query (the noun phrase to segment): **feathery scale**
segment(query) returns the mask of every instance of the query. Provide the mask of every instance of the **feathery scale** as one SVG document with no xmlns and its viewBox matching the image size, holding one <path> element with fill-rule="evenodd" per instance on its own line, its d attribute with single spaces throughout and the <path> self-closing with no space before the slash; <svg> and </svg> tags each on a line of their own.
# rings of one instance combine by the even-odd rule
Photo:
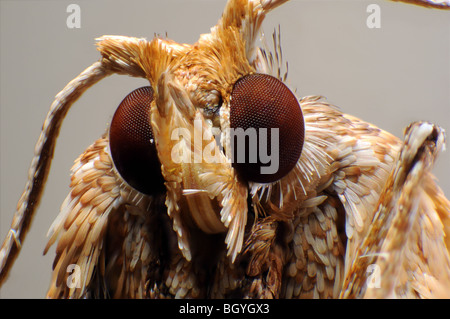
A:
<svg viewBox="0 0 450 319">
<path fill-rule="evenodd" d="M 231 167 L 225 152 L 223 165 L 176 166 L 169 156 L 171 128 L 190 127 L 195 116 L 203 117 L 198 110 L 216 94 L 222 94 L 221 129 L 229 128 L 229 95 L 236 80 L 248 73 L 267 72 L 281 79 L 281 49 L 276 45 L 275 57 L 256 48 L 255 42 L 265 13 L 286 1 L 282 0 L 253 1 L 231 0 L 218 24 L 194 46 L 182 45 L 158 37 L 149 42 L 144 39 L 108 36 L 99 39 L 98 47 L 103 59 L 82 74 L 80 79 L 69 84 L 57 98 L 56 108 L 67 109 L 76 97 L 66 92 L 81 91 L 107 75 L 117 73 L 147 78 L 157 95 L 151 109 L 151 120 L 167 192 L 165 197 L 145 196 L 130 188 L 115 171 L 107 149 L 107 137 L 101 138 L 80 157 L 72 170 L 71 191 L 50 231 L 49 247 L 58 240 L 50 296 L 57 297 L 107 296 L 140 298 L 187 297 L 275 297 L 290 298 L 313 297 L 385 297 L 390 296 L 409 297 L 429 297 L 436 293 L 448 294 L 441 282 L 448 280 L 448 235 L 450 231 L 449 203 L 429 173 L 436 151 L 418 159 L 417 168 L 400 188 L 387 189 L 391 182 L 400 180 L 404 171 L 392 169 L 403 166 L 406 160 L 398 155 L 408 147 L 392 135 L 354 117 L 344 114 L 320 97 L 307 97 L 300 100 L 305 119 L 305 142 L 302 155 L 293 170 L 280 180 L 269 185 L 243 182 Z M 221 210 L 216 212 L 228 233 L 204 234 L 195 227 L 186 204 L 192 198 L 213 201 Z M 385 283 L 398 282 L 398 287 L 389 286 L 377 291 L 369 290 L 364 279 L 369 258 L 384 269 Z M 80 265 L 83 274 L 81 289 L 66 287 L 67 266 L 73 263 Z M 443 141 L 428 138 L 423 146 L 440 149 Z M 61 118 L 51 113 L 46 123 L 60 123 Z M 406 213 L 401 207 L 410 207 L 411 218 L 398 218 Z M 401 269 L 392 269 L 386 259 L 396 265 L 401 264 Z M 196 177 L 186 183 L 186 171 Z M 40 153 L 45 137 L 39 141 L 37 149 Z M 26 200 L 26 195 L 18 207 L 21 212 Z M 411 137 L 406 133 L 407 146 Z M 225 151 L 230 147 L 223 141 Z M 397 229 L 408 230 L 406 235 Z M 414 202 L 408 199 L 414 193 Z"/>
<path fill-rule="evenodd" d="M 319 97 L 307 97 L 300 101 L 305 115 L 306 129 L 305 144 L 303 154 L 294 170 L 281 180 L 271 185 L 255 184 L 251 186 L 252 201 L 256 211 L 263 216 L 273 216 L 274 220 L 260 220 L 262 230 L 245 231 L 245 249 L 239 258 L 235 251 L 232 264 L 224 252 L 218 259 L 222 275 L 217 277 L 212 284 L 211 295 L 224 297 L 235 294 L 236 289 L 248 297 L 337 297 L 342 293 L 341 289 L 349 272 L 350 262 L 366 236 L 382 188 L 395 162 L 400 144 L 399 140 L 371 125 L 353 117 L 342 113 Z M 227 171 L 221 174 L 204 166 L 204 173 L 200 174 L 201 184 L 215 196 L 222 199 L 224 223 L 231 221 L 227 216 L 234 205 L 229 201 L 244 197 L 223 194 L 234 189 L 227 181 Z M 179 239 L 188 235 L 182 225 L 179 202 L 182 197 L 179 182 L 182 178 L 169 166 L 170 160 L 162 160 L 162 171 L 166 170 L 166 182 L 176 177 L 168 186 L 167 206 Z M 178 270 L 185 269 L 190 274 L 187 287 L 183 282 L 182 276 L 170 271 L 165 280 L 155 284 L 157 288 L 149 294 L 154 297 L 174 295 L 185 296 L 201 276 L 188 261 L 185 268 L 177 266 Z M 292 241 L 284 246 L 272 240 L 274 235 L 267 229 L 278 229 L 283 222 L 293 229 Z M 152 116 L 153 127 L 160 136 L 168 135 L 168 127 L 173 127 L 173 121 L 178 121 L 179 127 L 188 125 L 184 118 L 170 116 L 166 127 L 158 120 L 159 116 Z M 166 105 L 170 107 L 161 110 L 163 117 L 169 112 L 178 112 L 171 102 L 169 96 L 162 94 L 163 99 L 159 105 Z M 236 227 L 227 234 L 226 243 L 236 236 Z M 186 240 L 178 246 L 191 258 L 186 252 L 190 249 Z M 203 36 L 202 43 L 214 40 L 209 37 Z M 263 68 L 277 70 L 274 66 L 269 66 L 262 64 Z M 201 287 L 194 296 L 202 296 Z M 292 256 L 288 263 L 283 254 Z M 220 76 L 216 81 L 220 83 L 226 79 Z M 280 260 L 273 264 L 269 260 Z M 266 256 L 266 260 L 262 261 L 261 256 Z M 347 249 L 344 254 L 345 240 Z"/>
</svg>

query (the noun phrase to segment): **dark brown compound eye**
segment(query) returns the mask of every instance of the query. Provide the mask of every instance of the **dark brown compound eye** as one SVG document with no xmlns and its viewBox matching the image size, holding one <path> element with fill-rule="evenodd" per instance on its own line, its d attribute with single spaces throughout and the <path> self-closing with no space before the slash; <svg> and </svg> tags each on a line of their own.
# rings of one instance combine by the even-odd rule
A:
<svg viewBox="0 0 450 319">
<path fill-rule="evenodd" d="M 147 194 L 163 193 L 165 190 L 164 181 L 161 171 L 161 165 L 158 158 L 153 134 L 150 122 L 150 108 L 153 97 L 153 90 L 149 85 L 135 90 L 125 97 L 117 109 L 113 117 L 110 128 L 109 139 L 111 155 L 115 166 L 122 178 L 131 186 L 142 193 Z"/>
<path fill-rule="evenodd" d="M 251 74 L 241 78 L 235 83 L 231 95 L 230 108 L 231 141 L 233 160 L 233 166 L 241 176 L 250 181 L 262 183 L 270 183 L 279 180 L 291 171 L 299 160 L 303 147 L 305 130 L 303 115 L 297 98 L 283 82 L 272 76 L 264 74 Z"/>
</svg>

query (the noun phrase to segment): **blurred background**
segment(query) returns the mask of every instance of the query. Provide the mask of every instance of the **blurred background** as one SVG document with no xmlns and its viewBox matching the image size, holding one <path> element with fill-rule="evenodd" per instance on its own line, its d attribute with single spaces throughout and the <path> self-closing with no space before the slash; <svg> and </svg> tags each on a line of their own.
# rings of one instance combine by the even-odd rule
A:
<svg viewBox="0 0 450 319">
<path fill-rule="evenodd" d="M 278 8 L 266 18 L 263 29 L 270 41 L 273 30 L 280 25 L 284 59 L 289 62 L 289 85 L 299 96 L 322 95 L 345 112 L 372 123 L 400 137 L 404 128 L 412 121 L 422 120 L 431 121 L 450 131 L 450 12 L 434 10 L 389 1 L 337 0 L 294 0 Z M 24 187 L 35 144 L 38 138 L 45 116 L 54 97 L 68 82 L 99 58 L 94 39 L 103 35 L 121 35 L 151 38 L 156 34 L 167 34 L 169 38 L 181 43 L 194 43 L 202 33 L 207 33 L 220 17 L 226 0 L 208 0 L 52 1 L 1 1 L 0 5 L 0 241 L 4 238 L 9 228 L 16 205 Z M 147 84 L 145 80 L 112 75 L 86 92 L 69 112 L 62 127 L 45 193 L 21 252 L 6 282 L 0 290 L 0 298 L 43 298 L 49 285 L 54 246 L 46 256 L 42 255 L 48 230 L 69 190 L 69 171 L 75 158 L 104 132 L 117 106 L 126 95 L 134 89 Z M 444 151 L 433 170 L 446 195 L 450 196 L 450 153 Z M 78 4 L 81 10 L 81 28 L 67 28 L 67 7 L 72 3 Z M 366 10 L 370 4 L 378 4 L 381 11 L 381 27 L 374 29 L 367 28 L 366 21 L 370 14 Z"/>
</svg>

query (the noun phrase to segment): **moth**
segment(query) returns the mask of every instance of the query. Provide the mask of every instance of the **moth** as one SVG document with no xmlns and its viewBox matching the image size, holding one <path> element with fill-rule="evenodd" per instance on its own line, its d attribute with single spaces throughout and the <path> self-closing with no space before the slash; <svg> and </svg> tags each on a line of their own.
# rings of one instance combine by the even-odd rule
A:
<svg viewBox="0 0 450 319">
<path fill-rule="evenodd" d="M 51 229 L 49 246 L 56 243 L 56 258 L 48 297 L 130 297 L 134 298 L 189 297 L 211 298 L 234 297 L 262 298 L 331 297 L 429 297 L 446 295 L 449 280 L 448 233 L 449 203 L 435 183 L 430 172 L 433 162 L 445 143 L 441 128 L 428 123 L 411 123 L 401 140 L 374 126 L 342 112 L 321 97 L 292 98 L 295 93 L 285 84 L 280 62 L 281 52 L 277 43 L 273 52 L 256 46 L 262 21 L 267 13 L 285 1 L 229 1 L 218 24 L 193 46 L 180 44 L 157 36 L 152 40 L 122 37 L 102 37 L 97 44 L 102 58 L 78 76 L 58 95 L 45 122 L 30 172 L 29 181 L 0 254 L 3 278 L 19 250 L 30 219 L 37 205 L 47 176 L 59 126 L 69 106 L 88 88 L 113 72 L 148 79 L 149 86 L 136 90 L 122 102 L 105 134 L 80 156 L 72 170 L 71 191 Z M 259 172 L 264 163 L 243 164 L 232 162 L 230 129 L 254 128 L 258 134 L 271 127 L 279 128 L 279 163 L 284 171 L 267 176 Z M 380 288 L 371 289 L 369 269 L 378 269 Z M 80 275 L 72 285 L 68 280 L 75 265 L 79 268 Z M 191 161 L 181 162 L 173 157 L 176 148 Z M 128 147 L 140 147 L 143 142 L 144 152 L 133 153 Z M 206 160 L 204 146 L 212 148 L 208 153 L 215 161 Z M 202 137 L 201 149 L 196 147 L 196 134 Z M 178 135 L 172 133 L 181 129 L 190 134 Z"/>
</svg>

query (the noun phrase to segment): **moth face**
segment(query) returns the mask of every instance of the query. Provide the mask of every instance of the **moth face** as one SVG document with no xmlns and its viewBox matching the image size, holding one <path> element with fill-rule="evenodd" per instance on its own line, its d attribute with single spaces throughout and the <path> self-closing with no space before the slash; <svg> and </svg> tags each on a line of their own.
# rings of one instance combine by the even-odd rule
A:
<svg viewBox="0 0 450 319">
<path fill-rule="evenodd" d="M 191 237 L 197 231 L 208 234 L 227 234 L 224 239 L 231 261 L 235 260 L 242 248 L 248 213 L 252 208 L 256 192 L 263 192 L 273 184 L 285 181 L 290 183 L 296 173 L 290 174 L 298 165 L 303 148 L 305 129 L 303 115 L 297 98 L 279 77 L 270 75 L 274 61 L 264 60 L 264 54 L 254 54 L 245 37 L 234 25 L 201 37 L 195 45 L 182 45 L 156 38 L 150 42 L 138 41 L 139 51 L 143 50 L 147 53 L 138 64 L 127 66 L 149 80 L 150 87 L 138 89 L 122 101 L 111 122 L 109 148 L 116 172 L 128 185 L 142 193 L 150 195 L 164 194 L 168 214 L 173 221 L 173 228 L 177 235 L 178 246 L 186 259 L 191 260 Z M 100 49 L 117 53 L 112 47 L 117 39 L 112 37 L 111 42 L 105 41 L 100 44 Z M 264 209 L 262 201 L 258 209 Z M 285 205 L 280 211 L 289 207 Z"/>
<path fill-rule="evenodd" d="M 215 127 L 221 130 L 220 117 L 222 116 L 230 133 L 225 135 L 230 139 L 226 145 L 231 148 L 231 163 L 243 180 L 260 183 L 271 183 L 281 179 L 293 169 L 300 157 L 304 140 L 304 123 L 302 111 L 296 97 L 283 82 L 272 76 L 264 74 L 250 74 L 239 78 L 233 86 L 229 98 L 229 116 L 225 117 L 221 111 L 223 100 L 219 90 L 212 90 L 200 95 L 202 103 L 196 103 L 204 118 L 210 124 L 211 134 Z M 153 101 L 153 88 L 146 86 L 135 90 L 123 99 L 113 117 L 110 129 L 110 152 L 117 171 L 130 186 L 145 194 L 163 193 L 165 189 L 163 177 L 160 170 L 161 163 L 157 154 L 156 143 L 151 124 L 151 105 Z"/>
</svg>

